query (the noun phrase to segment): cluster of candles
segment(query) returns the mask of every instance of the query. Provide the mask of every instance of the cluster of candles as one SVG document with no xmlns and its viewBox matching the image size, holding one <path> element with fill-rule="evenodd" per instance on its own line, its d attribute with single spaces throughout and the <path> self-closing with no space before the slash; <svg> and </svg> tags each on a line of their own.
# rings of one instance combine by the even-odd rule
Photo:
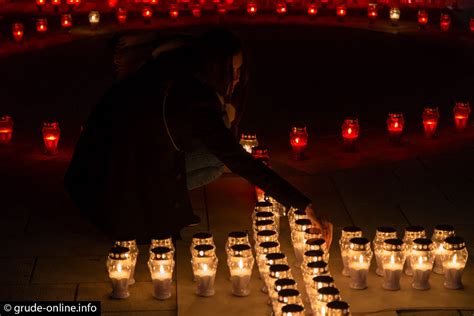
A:
<svg viewBox="0 0 474 316">
<path fill-rule="evenodd" d="M 141 5 L 141 14 L 145 24 L 150 23 L 154 13 L 153 5 L 158 5 L 158 0 L 151 0 Z M 191 4 L 189 2 L 184 2 L 186 11 L 189 9 L 194 17 L 201 17 L 203 8 L 205 1 L 197 1 Z M 12 33 L 14 41 L 21 42 L 24 34 L 24 27 L 22 23 L 13 23 L 12 28 Z M 288 14 L 288 8 L 287 1 L 282 0 L 278 0 L 275 5 L 276 14 L 281 18 Z M 420 29 L 426 29 L 429 18 L 428 12 L 424 9 L 420 9 L 417 16 Z M 376 3 L 369 3 L 367 10 L 367 15 L 370 23 L 374 23 L 378 15 L 378 8 Z M 72 15 L 69 13 L 63 13 L 60 20 L 61 26 L 64 30 L 69 31 L 73 25 L 72 20 Z M 224 15 L 228 10 L 228 1 L 212 0 L 218 15 Z M 118 23 L 126 23 L 128 14 L 127 8 L 122 6 L 113 9 L 115 10 Z M 392 7 L 389 11 L 389 17 L 393 26 L 397 26 L 400 18 L 401 12 L 399 7 Z M 246 4 L 246 11 L 251 18 L 255 17 L 258 11 L 257 1 L 253 0 L 248 0 Z M 441 14 L 439 25 L 442 31 L 449 31 L 451 24 L 451 17 L 447 14 Z M 45 34 L 48 29 L 48 22 L 46 18 L 38 18 L 36 21 L 36 31 L 41 34 Z M 92 28 L 97 28 L 100 21 L 100 13 L 96 10 L 91 10 L 88 17 Z M 307 5 L 306 11 L 309 18 L 313 18 L 317 15 L 319 8 L 317 2 L 311 1 Z M 343 22 L 347 14 L 347 7 L 344 2 L 336 6 L 336 14 L 339 21 Z M 169 6 L 169 17 L 176 20 L 179 16 L 179 5 L 172 2 Z M 70 10 L 80 5 L 82 0 L 67 0 Z M 42 11 L 46 4 L 46 0 L 35 0 L 39 11 Z M 51 0 L 51 4 L 57 12 L 62 0 Z M 474 33 L 474 18 L 470 18 L 469 25 L 470 31 Z M 116 1 L 109 1 L 111 7 L 116 7 Z"/>
<path fill-rule="evenodd" d="M 403 270 L 406 275 L 413 277 L 412 288 L 420 290 L 426 290 L 430 288 L 429 280 L 431 271 L 438 274 L 445 274 L 444 287 L 450 289 L 462 289 L 462 274 L 467 261 L 468 255 L 464 239 L 455 235 L 454 227 L 448 225 L 436 225 L 431 239 L 426 238 L 425 228 L 418 226 L 410 226 L 406 228 L 403 239 L 397 238 L 397 231 L 391 227 L 379 227 L 374 238 L 372 251 L 369 240 L 363 237 L 363 231 L 357 227 L 347 227 L 343 229 L 341 238 L 339 242 L 341 254 L 343 261 L 343 267 L 342 275 L 351 277 L 350 287 L 359 290 L 367 288 L 367 277 L 372 258 L 375 253 L 376 261 L 376 275 L 383 277 L 382 287 L 387 290 L 395 291 L 400 289 L 400 281 Z"/>
<path fill-rule="evenodd" d="M 134 274 L 139 252 L 135 238 L 127 240 L 117 240 L 109 252 L 108 259 L 106 265 L 112 285 L 112 289 L 111 298 L 118 299 L 125 299 L 129 297 L 129 293 L 128 286 L 135 284 Z M 174 258 L 175 249 L 171 237 L 164 235 L 151 240 L 149 252 L 149 259 L 147 263 L 153 284 L 153 295 L 156 299 L 163 300 L 170 298 L 172 294 L 171 293 L 172 277 L 175 263 Z"/>
<path fill-rule="evenodd" d="M 308 143 L 308 134 L 306 126 L 302 125 L 295 125 L 291 127 L 289 138 L 294 160 L 303 160 Z M 357 140 L 359 136 L 360 128 L 357 117 L 349 117 L 344 120 L 341 128 L 345 151 L 355 151 L 357 148 Z M 241 135 L 240 143 L 247 152 L 251 153 L 254 157 L 263 161 L 267 164 L 269 160 L 268 153 L 265 147 L 259 145 L 256 135 L 251 133 L 245 133 Z M 390 139 L 394 144 L 400 144 L 405 124 L 404 116 L 402 112 L 390 112 L 386 122 Z M 440 115 L 438 108 L 426 107 L 423 112 L 422 119 L 425 137 L 432 140 L 436 135 Z M 469 116 L 471 111 L 469 102 L 457 102 L 453 108 L 455 128 L 459 132 L 463 132 L 467 129 Z"/>
</svg>

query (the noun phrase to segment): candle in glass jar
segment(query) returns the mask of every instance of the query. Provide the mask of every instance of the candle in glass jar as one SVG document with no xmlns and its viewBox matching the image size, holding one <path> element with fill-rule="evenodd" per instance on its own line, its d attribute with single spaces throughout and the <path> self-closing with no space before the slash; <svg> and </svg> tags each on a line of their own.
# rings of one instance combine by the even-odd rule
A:
<svg viewBox="0 0 474 316">
<path fill-rule="evenodd" d="M 439 112 L 437 107 L 433 108 L 429 107 L 424 108 L 423 117 L 423 123 L 424 127 L 425 135 L 428 138 L 432 138 L 435 136 L 439 118 Z"/>
<path fill-rule="evenodd" d="M 171 235 L 167 234 L 155 234 L 151 240 L 150 249 L 150 253 L 153 248 L 158 247 L 166 247 L 170 249 L 171 249 L 172 254 L 172 258 L 174 256 L 175 248 L 172 239 Z"/>
<path fill-rule="evenodd" d="M 276 11 L 279 18 L 283 18 L 287 12 L 287 7 L 286 2 L 283 2 L 281 1 L 276 4 Z"/>
<path fill-rule="evenodd" d="M 353 238 L 349 241 L 348 262 L 349 271 L 349 275 L 351 279 L 350 284 L 351 289 L 363 289 L 367 288 L 367 277 L 369 268 L 373 253 L 370 247 L 370 243 L 368 239 L 361 237 Z"/>
<path fill-rule="evenodd" d="M 383 267 L 383 282 L 382 287 L 387 290 L 392 290 L 392 291 L 400 289 L 400 279 L 403 271 L 403 267 L 405 260 L 405 250 L 404 245 L 402 240 L 394 238 L 392 239 L 385 239 L 383 246 L 383 252 L 381 256 L 381 260 Z"/>
<path fill-rule="evenodd" d="M 413 273 L 413 277 L 412 288 L 419 290 L 426 290 L 430 288 L 429 280 L 434 261 L 433 248 L 433 242 L 429 239 L 423 238 L 419 238 L 414 240 L 410 253 L 410 257 Z"/>
<path fill-rule="evenodd" d="M 369 19 L 369 23 L 374 23 L 377 17 L 378 13 L 377 8 L 377 4 L 375 3 L 369 3 L 368 9 L 367 11 L 367 15 Z"/>
<path fill-rule="evenodd" d="M 304 156 L 308 141 L 308 135 L 307 131 L 306 126 L 302 125 L 296 125 L 291 128 L 290 135 L 290 142 L 292 149 L 293 154 L 293 158 L 296 160 L 300 160 L 304 159 Z"/>
<path fill-rule="evenodd" d="M 316 16 L 318 12 L 318 8 L 317 4 L 313 2 L 314 3 L 309 3 L 307 9 L 307 13 L 309 18 L 312 19 Z"/>
<path fill-rule="evenodd" d="M 13 123 L 14 125 L 12 118 L 9 116 L 1 116 L 0 119 L 0 145 L 9 145 L 11 141 L 13 130 Z"/>
<path fill-rule="evenodd" d="M 274 315 L 277 316 L 281 316 L 282 314 L 282 308 L 286 305 L 290 304 L 303 305 L 300 293 L 297 289 L 282 289 L 278 294 L 278 300 L 274 302 L 273 307 Z"/>
<path fill-rule="evenodd" d="M 420 30 L 422 30 L 426 29 L 426 26 L 428 22 L 428 12 L 425 10 L 419 10 L 418 13 L 418 22 Z"/>
<path fill-rule="evenodd" d="M 383 276 L 382 254 L 384 250 L 383 246 L 386 239 L 392 239 L 397 237 L 396 230 L 392 227 L 381 226 L 377 228 L 375 237 L 373 243 L 374 251 L 377 265 L 376 274 L 379 276 Z"/>
<path fill-rule="evenodd" d="M 443 245 L 446 238 L 455 235 L 455 231 L 453 226 L 449 225 L 436 225 L 434 229 L 432 238 L 435 257 L 434 265 L 433 268 L 433 272 L 439 274 L 443 274 L 443 265 L 442 256 L 444 252 L 444 248 Z"/>
<path fill-rule="evenodd" d="M 400 9 L 397 7 L 392 7 L 389 12 L 390 18 L 392 25 L 393 26 L 397 26 L 400 18 Z"/>
<path fill-rule="evenodd" d="M 12 26 L 12 34 L 15 41 L 16 42 L 21 42 L 22 39 L 24 34 L 24 27 L 22 23 L 14 23 Z"/>
<path fill-rule="evenodd" d="M 456 129 L 458 132 L 462 132 L 466 130 L 470 112 L 470 106 L 469 102 L 456 102 L 454 109 L 453 108 L 455 123 Z"/>
<path fill-rule="evenodd" d="M 95 10 L 91 10 L 89 14 L 89 21 L 91 25 L 92 28 L 97 28 L 98 25 L 100 20 L 100 15 L 99 11 Z"/>
<path fill-rule="evenodd" d="M 445 32 L 449 30 L 451 22 L 451 19 L 449 15 L 447 14 L 441 14 L 440 21 L 440 26 L 441 30 Z"/>
<path fill-rule="evenodd" d="M 117 18 L 118 22 L 122 24 L 126 22 L 128 13 L 126 8 L 124 7 L 120 7 L 118 8 L 117 9 Z"/>
<path fill-rule="evenodd" d="M 115 241 L 115 245 L 128 248 L 130 250 L 130 254 L 129 254 L 131 266 L 130 270 L 130 278 L 128 283 L 129 285 L 133 285 L 135 283 L 134 274 L 139 251 L 137 245 L 136 240 L 132 238 L 123 238 Z"/>
<path fill-rule="evenodd" d="M 299 266 L 303 261 L 303 257 L 305 250 L 305 245 L 306 241 L 304 237 L 305 235 L 305 230 L 310 227 L 311 227 L 312 223 L 310 219 L 300 219 L 295 221 L 294 228 L 291 233 L 291 236 L 295 254 L 296 258 L 296 265 Z"/>
<path fill-rule="evenodd" d="M 445 239 L 443 246 L 445 250 L 442 257 L 445 279 L 444 283 L 444 287 L 448 289 L 459 289 L 463 288 L 462 279 L 462 275 L 467 261 L 468 255 L 464 239 L 461 237 L 455 236 L 457 237 L 452 236 Z"/>
<path fill-rule="evenodd" d="M 72 26 L 72 18 L 70 14 L 65 14 L 61 15 L 61 25 L 63 29 L 69 30 Z"/>
<path fill-rule="evenodd" d="M 172 294 L 171 293 L 172 276 L 174 267 L 173 253 L 171 249 L 166 247 L 155 247 L 151 250 L 150 257 L 148 263 L 149 270 L 151 275 L 153 286 L 153 295 L 156 299 L 163 300 L 170 298 Z"/>
<path fill-rule="evenodd" d="M 388 132 L 389 130 L 390 139 L 395 142 L 400 142 L 404 126 L 404 120 L 403 113 L 399 112 L 393 112 L 388 114 L 387 124 Z"/>
<path fill-rule="evenodd" d="M 57 149 L 60 136 L 60 132 L 59 123 L 55 122 L 44 122 L 42 132 L 43 134 L 43 138 L 46 151 L 47 154 L 55 154 L 57 153 Z"/>
<path fill-rule="evenodd" d="M 315 296 L 310 298 L 312 310 L 314 315 L 323 316 L 327 315 L 328 313 L 327 307 L 327 303 L 340 300 L 340 292 L 337 288 L 333 287 L 323 287 L 318 289 Z"/>
<path fill-rule="evenodd" d="M 211 245 L 207 244 L 202 244 L 194 247 L 196 256 L 192 258 L 191 262 L 192 262 L 194 278 L 196 283 L 196 295 L 205 297 L 209 296 L 213 296 L 215 292 L 214 286 L 216 273 L 218 260 L 215 251 L 215 247 Z"/>
<path fill-rule="evenodd" d="M 336 12 L 338 19 L 339 22 L 343 22 L 347 12 L 347 8 L 345 4 L 343 2 L 336 7 Z"/>
<path fill-rule="evenodd" d="M 298 304 L 286 304 L 288 305 L 284 305 L 281 310 L 281 315 L 284 316 L 304 316 L 305 314 L 305 310 L 303 306 Z"/>
<path fill-rule="evenodd" d="M 247 4 L 247 13 L 248 13 L 250 17 L 254 17 L 256 15 L 257 11 L 257 3 L 254 1 L 249 1 Z"/>
<path fill-rule="evenodd" d="M 106 263 L 112 285 L 112 289 L 111 298 L 118 299 L 124 299 L 129 297 L 129 293 L 128 289 L 131 267 L 130 257 L 130 253 L 129 248 L 117 246 L 113 246 L 110 250 L 108 259 Z"/>
<path fill-rule="evenodd" d="M 342 135 L 344 142 L 345 149 L 348 151 L 355 151 L 356 149 L 356 142 L 359 136 L 359 132 L 360 128 L 359 126 L 358 119 L 356 118 L 346 118 L 342 126 Z"/>
<path fill-rule="evenodd" d="M 48 27 L 48 23 L 46 18 L 38 18 L 36 24 L 36 28 L 38 33 L 44 33 L 46 32 Z"/>
<path fill-rule="evenodd" d="M 358 227 L 353 226 L 349 226 L 343 228 L 340 240 L 339 241 L 340 250 L 343 263 L 343 269 L 342 274 L 345 276 L 349 276 L 348 263 L 349 240 L 353 238 L 360 237 L 362 237 L 362 230 Z"/>
<path fill-rule="evenodd" d="M 422 238 L 426 237 L 426 233 L 424 228 L 421 226 L 412 225 L 414 226 L 410 226 L 406 227 L 404 236 L 403 241 L 405 245 L 406 249 L 406 253 L 405 270 L 405 274 L 411 276 L 413 275 L 413 273 L 411 265 L 411 251 L 413 243 L 414 240 L 418 238 Z"/>
<path fill-rule="evenodd" d="M 252 254 L 250 245 L 238 244 L 231 247 L 231 252 L 228 258 L 228 263 L 230 271 L 231 280 L 232 284 L 232 294 L 236 296 L 248 296 L 250 293 L 250 282 L 254 260 Z"/>
</svg>

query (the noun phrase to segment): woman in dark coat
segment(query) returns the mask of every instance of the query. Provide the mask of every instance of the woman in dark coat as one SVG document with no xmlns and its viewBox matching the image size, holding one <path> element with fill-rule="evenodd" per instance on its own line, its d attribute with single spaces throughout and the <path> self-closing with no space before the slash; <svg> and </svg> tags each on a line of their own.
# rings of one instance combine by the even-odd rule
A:
<svg viewBox="0 0 474 316">
<path fill-rule="evenodd" d="M 238 98 L 234 90 L 238 89 L 244 62 L 241 43 L 235 35 L 225 30 L 214 30 L 187 44 L 169 51 L 162 52 L 157 58 L 149 61 L 138 70 L 115 84 L 104 96 L 84 125 L 65 179 L 65 188 L 82 212 L 104 231 L 116 239 L 122 236 L 135 236 L 140 243 L 148 242 L 152 236 L 158 233 L 166 233 L 178 237 L 180 229 L 193 223 L 195 220 L 187 190 L 203 185 L 217 177 L 224 164 L 232 171 L 258 186 L 285 206 L 306 209 L 314 223 L 321 228 L 329 243 L 332 236 L 332 225 L 313 211 L 310 200 L 261 162 L 257 161 L 241 147 L 232 134 L 225 108 L 232 96 Z"/>
</svg>

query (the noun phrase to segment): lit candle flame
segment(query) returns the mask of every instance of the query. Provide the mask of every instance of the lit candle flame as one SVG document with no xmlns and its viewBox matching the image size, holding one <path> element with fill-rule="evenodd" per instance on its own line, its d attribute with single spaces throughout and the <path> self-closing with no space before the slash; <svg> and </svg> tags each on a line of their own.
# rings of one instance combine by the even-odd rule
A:
<svg viewBox="0 0 474 316">
<path fill-rule="evenodd" d="M 162 264 L 161 266 L 160 264 L 159 268 L 159 272 L 161 275 L 165 274 L 165 270 Z"/>
<path fill-rule="evenodd" d="M 117 265 L 117 270 L 119 273 L 122 272 L 122 265 L 123 264 L 119 263 Z"/>
<path fill-rule="evenodd" d="M 359 256 L 359 261 L 361 264 L 364 263 L 364 258 L 362 254 L 360 255 Z"/>
<path fill-rule="evenodd" d="M 418 264 L 421 266 L 423 263 L 423 257 L 419 256 L 421 257 L 418 257 Z"/>
<path fill-rule="evenodd" d="M 208 271 L 208 265 L 207 264 L 203 264 L 203 271 L 206 272 Z"/>
<path fill-rule="evenodd" d="M 243 261 L 241 258 L 238 262 L 238 265 L 241 270 L 243 269 L 244 265 Z"/>
<path fill-rule="evenodd" d="M 395 258 L 393 254 L 392 254 L 390 258 L 390 264 L 393 266 L 395 263 Z"/>
<path fill-rule="evenodd" d="M 347 131 L 348 134 L 352 134 L 352 128 L 349 127 Z"/>
<path fill-rule="evenodd" d="M 395 122 L 394 127 L 397 128 L 398 128 L 398 122 Z"/>
<path fill-rule="evenodd" d="M 455 264 L 457 263 L 457 254 L 454 254 L 452 261 L 454 265 Z"/>
</svg>

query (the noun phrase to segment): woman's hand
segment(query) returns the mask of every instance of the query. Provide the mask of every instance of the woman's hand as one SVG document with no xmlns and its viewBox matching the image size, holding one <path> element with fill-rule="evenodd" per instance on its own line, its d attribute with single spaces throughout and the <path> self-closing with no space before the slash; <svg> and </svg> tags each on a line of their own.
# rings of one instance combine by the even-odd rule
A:
<svg viewBox="0 0 474 316">
<path fill-rule="evenodd" d="M 333 228 L 333 226 L 331 222 L 323 215 L 318 212 L 316 215 L 316 213 L 313 209 L 311 204 L 309 204 L 306 208 L 306 213 L 314 226 L 320 229 L 323 237 L 325 240 L 329 249 L 332 242 Z"/>
</svg>

